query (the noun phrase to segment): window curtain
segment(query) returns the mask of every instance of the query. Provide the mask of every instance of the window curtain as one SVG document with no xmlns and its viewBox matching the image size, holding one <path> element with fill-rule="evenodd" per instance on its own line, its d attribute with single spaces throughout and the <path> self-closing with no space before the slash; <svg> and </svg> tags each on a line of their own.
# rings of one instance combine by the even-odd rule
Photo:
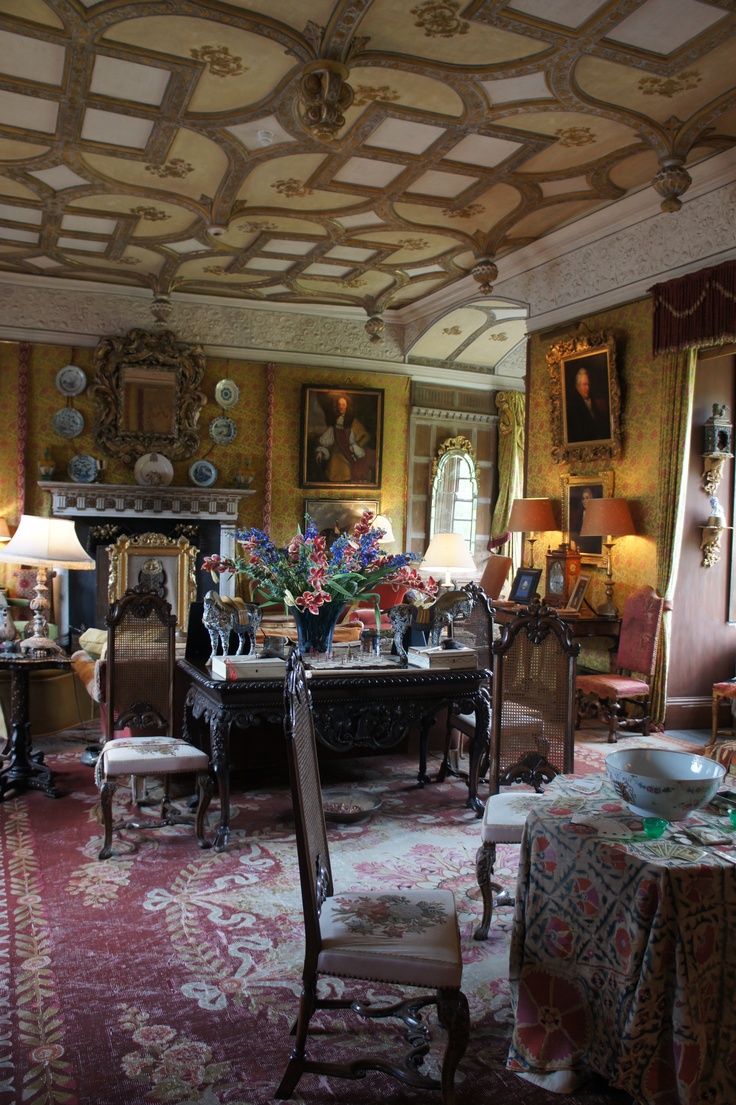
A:
<svg viewBox="0 0 736 1105">
<path fill-rule="evenodd" d="M 522 534 L 508 535 L 508 524 L 513 501 L 523 495 L 523 463 L 525 444 L 525 394 L 516 391 L 496 392 L 496 405 L 499 416 L 498 461 L 498 495 L 492 519 L 490 549 L 512 556 L 514 567 L 522 564 Z"/>
<path fill-rule="evenodd" d="M 669 610 L 675 587 L 682 535 L 697 348 L 718 345 L 736 340 L 736 262 L 730 261 L 651 287 L 650 292 L 653 299 L 653 351 L 655 355 L 663 354 L 662 399 L 660 430 L 660 453 L 661 475 L 658 498 L 659 524 L 657 566 L 657 590 L 667 600 L 652 689 L 651 720 L 660 725 L 664 722 L 670 647 L 671 615 Z"/>
<path fill-rule="evenodd" d="M 651 719 L 656 726 L 664 723 L 666 704 L 666 691 L 670 652 L 671 606 L 677 575 L 683 528 L 697 350 L 687 349 L 680 352 L 670 352 L 663 357 L 660 427 L 660 475 L 658 496 L 657 591 L 666 601 L 651 694 Z"/>
</svg>

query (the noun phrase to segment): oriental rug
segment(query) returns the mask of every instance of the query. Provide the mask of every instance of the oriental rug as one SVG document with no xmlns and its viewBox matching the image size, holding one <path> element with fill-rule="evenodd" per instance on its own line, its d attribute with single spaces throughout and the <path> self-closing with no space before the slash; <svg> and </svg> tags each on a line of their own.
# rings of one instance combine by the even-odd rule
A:
<svg viewBox="0 0 736 1105">
<path fill-rule="evenodd" d="M 179 827 L 115 837 L 115 856 L 102 864 L 95 859 L 102 839 L 92 769 L 79 761 L 90 732 L 70 731 L 40 742 L 63 796 L 56 801 L 33 791 L 1 804 L 0 897 L 0 1105 L 142 1105 L 157 1102 L 179 1105 L 260 1105 L 271 1102 L 287 1060 L 299 995 L 303 933 L 290 797 L 285 777 L 247 781 L 232 789 L 232 838 L 227 852 L 199 851 L 192 829 Z M 479 823 L 464 805 L 464 785 L 457 779 L 419 789 L 414 784 L 416 761 L 403 755 L 334 762 L 323 769 L 323 786 L 352 787 L 383 802 L 367 820 L 331 825 L 329 834 L 336 887 L 342 890 L 417 887 L 452 889 L 457 900 L 463 941 L 464 989 L 471 1007 L 471 1040 L 457 1077 L 457 1105 L 542 1105 L 559 1099 L 504 1070 L 512 1020 L 507 973 L 511 909 L 498 910 L 487 943 L 471 938 L 480 910 L 474 895 Z M 419 1093 L 379 1073 L 356 1082 L 303 1076 L 292 1100 L 303 1105 L 440 1102 L 439 1094 Z M 353 1051 L 355 1027 L 390 1057 L 403 1056 L 402 1032 L 390 1022 L 364 1025 L 348 1014 L 324 1020 L 316 1044 L 338 1059 Z M 600 770 L 610 749 L 601 730 L 576 742 L 576 771 Z M 594 1080 L 566 1100 L 571 1105 L 630 1105 L 629 1096 Z M 501 845 L 495 875 L 512 889 L 519 847 Z M 648 743 L 681 748 L 672 738 L 652 736 Z M 426 1067 L 437 1069 L 434 1049 Z M 621 748 L 644 738 L 623 738 Z"/>
</svg>

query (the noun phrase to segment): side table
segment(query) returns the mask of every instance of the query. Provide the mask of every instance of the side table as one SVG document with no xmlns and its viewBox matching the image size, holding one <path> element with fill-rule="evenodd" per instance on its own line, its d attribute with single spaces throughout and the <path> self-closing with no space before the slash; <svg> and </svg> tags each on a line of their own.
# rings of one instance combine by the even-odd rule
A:
<svg viewBox="0 0 736 1105">
<path fill-rule="evenodd" d="M 3 755 L 7 762 L 0 770 L 0 801 L 4 801 L 8 792 L 21 793 L 28 789 L 39 789 L 49 797 L 56 798 L 60 796 L 49 767 L 33 757 L 32 750 L 28 709 L 29 699 L 29 678 L 32 671 L 47 668 L 71 668 L 71 659 L 63 653 L 49 653 L 37 656 L 2 652 L 0 656 L 0 670 L 7 669 L 11 672 L 11 706 L 10 733 Z"/>
</svg>

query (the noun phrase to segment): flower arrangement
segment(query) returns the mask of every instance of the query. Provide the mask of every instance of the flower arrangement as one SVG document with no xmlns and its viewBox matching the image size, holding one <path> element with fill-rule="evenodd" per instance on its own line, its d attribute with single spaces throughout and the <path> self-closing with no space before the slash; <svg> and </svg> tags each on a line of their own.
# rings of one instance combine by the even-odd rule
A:
<svg viewBox="0 0 736 1105">
<path fill-rule="evenodd" d="M 379 541 L 386 531 L 372 525 L 374 514 L 366 510 L 350 534 L 340 535 L 328 549 L 325 537 L 319 534 L 312 520 L 307 515 L 304 533 L 299 532 L 284 549 L 277 547 L 263 530 L 252 528 L 236 532 L 236 540 L 245 553 L 233 559 L 214 554 L 205 558 L 203 568 L 211 573 L 216 583 L 222 573 L 244 574 L 256 581 L 272 601 L 284 603 L 292 612 L 318 614 L 325 605 L 334 601 L 340 610 L 344 603 L 367 597 L 372 599 L 372 588 L 382 583 L 398 583 L 408 588 L 412 598 L 419 603 L 433 599 L 439 587 L 432 578 L 424 580 L 411 565 L 419 557 L 410 553 L 387 555 L 380 548 Z"/>
</svg>

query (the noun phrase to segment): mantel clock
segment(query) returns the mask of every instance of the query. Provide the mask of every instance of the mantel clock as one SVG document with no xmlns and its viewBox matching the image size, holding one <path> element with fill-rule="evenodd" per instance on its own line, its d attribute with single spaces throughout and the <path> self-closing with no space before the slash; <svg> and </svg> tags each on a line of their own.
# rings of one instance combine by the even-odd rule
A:
<svg viewBox="0 0 736 1105">
<path fill-rule="evenodd" d="M 546 555 L 546 590 L 544 598 L 545 604 L 551 607 L 560 608 L 567 607 L 572 593 L 579 578 L 581 567 L 581 556 L 579 552 L 571 550 L 567 545 L 563 544 L 557 549 L 548 551 Z"/>
</svg>

